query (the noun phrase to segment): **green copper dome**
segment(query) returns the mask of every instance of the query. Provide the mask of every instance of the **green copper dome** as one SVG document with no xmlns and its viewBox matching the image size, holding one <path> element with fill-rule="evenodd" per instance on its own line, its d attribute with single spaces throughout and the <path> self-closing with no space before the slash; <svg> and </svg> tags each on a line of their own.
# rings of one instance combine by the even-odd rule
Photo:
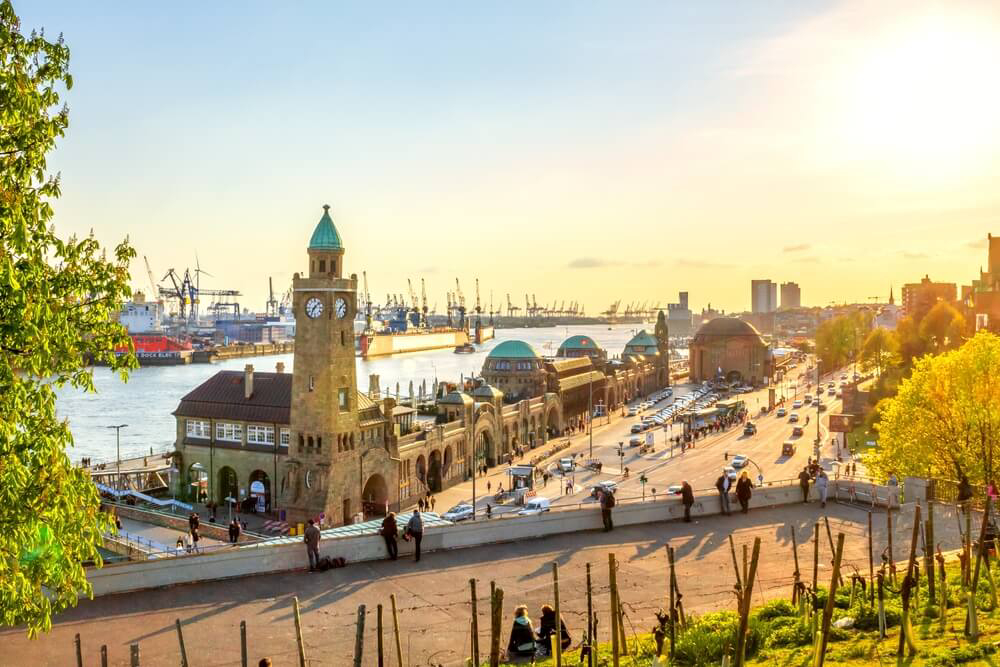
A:
<svg viewBox="0 0 1000 667">
<path fill-rule="evenodd" d="M 329 205 L 323 205 L 324 213 L 316 227 L 310 240 L 309 247 L 310 250 L 343 250 L 342 242 L 329 213 Z"/>
<path fill-rule="evenodd" d="M 528 344 L 522 341 L 516 340 L 510 340 L 502 342 L 498 345 L 489 353 L 488 358 L 502 358 L 506 359 L 519 358 L 527 358 L 534 359 L 539 357 L 536 351 Z"/>
</svg>

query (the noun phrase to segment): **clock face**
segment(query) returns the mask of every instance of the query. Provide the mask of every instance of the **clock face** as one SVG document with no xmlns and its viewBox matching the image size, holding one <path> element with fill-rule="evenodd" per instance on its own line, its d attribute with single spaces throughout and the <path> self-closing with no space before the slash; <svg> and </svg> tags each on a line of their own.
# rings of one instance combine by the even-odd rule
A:
<svg viewBox="0 0 1000 667">
<path fill-rule="evenodd" d="M 313 297 L 308 300 L 305 306 L 305 311 L 308 317 L 314 319 L 320 316 L 323 311 L 323 303 L 319 298 Z"/>
<path fill-rule="evenodd" d="M 347 301 L 343 298 L 337 298 L 335 303 L 336 309 L 336 313 L 338 318 L 344 318 L 347 313 Z"/>
</svg>

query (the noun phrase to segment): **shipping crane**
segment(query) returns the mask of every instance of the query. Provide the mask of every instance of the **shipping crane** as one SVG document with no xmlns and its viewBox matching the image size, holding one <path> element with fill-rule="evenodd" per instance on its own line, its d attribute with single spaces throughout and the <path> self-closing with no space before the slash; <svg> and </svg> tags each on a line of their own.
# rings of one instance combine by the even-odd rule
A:
<svg viewBox="0 0 1000 667">
<path fill-rule="evenodd" d="M 455 295 L 457 299 L 458 323 L 458 328 L 464 329 L 466 325 L 465 316 L 466 311 L 465 298 L 460 286 L 457 276 L 455 280 L 456 288 Z"/>
<path fill-rule="evenodd" d="M 150 284 L 151 291 L 150 292 L 150 300 L 158 300 L 160 295 L 148 258 L 144 255 L 143 257 L 147 274 Z"/>
<path fill-rule="evenodd" d="M 268 280 L 269 282 L 269 297 L 266 303 L 266 312 L 268 316 L 274 317 L 278 317 L 278 302 L 275 297 L 273 286 L 273 278 L 269 276 Z"/>
<path fill-rule="evenodd" d="M 416 315 L 419 324 L 420 319 L 420 309 L 417 295 L 412 285 L 412 281 L 408 278 L 407 280 L 411 306 L 410 311 Z"/>
<path fill-rule="evenodd" d="M 421 326 L 425 327 L 429 326 L 428 311 L 428 306 L 426 290 L 424 278 L 421 278 L 421 294 L 422 316 Z"/>
<path fill-rule="evenodd" d="M 516 313 L 520 312 L 520 308 L 512 304 L 509 293 L 506 294 L 507 306 L 507 313 L 508 317 L 515 317 Z"/>
<path fill-rule="evenodd" d="M 481 327 L 481 305 L 480 300 L 479 281 L 478 276 L 475 280 L 475 294 L 476 300 L 475 305 L 475 309 L 477 320 L 477 328 Z"/>
</svg>

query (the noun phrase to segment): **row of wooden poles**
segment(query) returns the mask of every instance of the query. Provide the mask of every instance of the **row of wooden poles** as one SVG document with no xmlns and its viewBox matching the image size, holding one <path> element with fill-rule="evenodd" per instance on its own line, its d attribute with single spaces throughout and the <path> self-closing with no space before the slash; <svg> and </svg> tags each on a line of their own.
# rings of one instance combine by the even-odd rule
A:
<svg viewBox="0 0 1000 667">
<path fill-rule="evenodd" d="M 927 604 L 940 603 L 940 623 L 943 630 L 949 593 L 941 547 L 934 542 L 934 511 L 930 502 L 927 519 L 923 522 L 919 502 L 914 509 L 914 520 L 906 572 L 896 592 L 897 573 L 893 555 L 893 512 L 886 513 L 888 544 L 877 572 L 874 565 L 873 514 L 868 511 L 869 604 L 878 606 L 880 637 L 886 637 L 885 594 L 899 592 L 902 606 L 898 655 L 917 653 L 910 620 L 910 605 L 918 606 L 920 568 L 917 557 L 918 542 L 923 542 L 924 572 L 927 579 Z M 846 584 L 841 572 L 845 535 L 839 532 L 835 542 L 828 518 L 822 517 L 831 551 L 832 575 L 822 615 L 817 608 L 820 553 L 820 522 L 814 524 L 811 586 L 802 581 L 795 529 L 790 530 L 794 562 L 792 605 L 798 605 L 803 622 L 809 624 L 815 641 L 813 666 L 823 667 L 837 590 Z M 960 556 L 963 587 L 969 592 L 965 634 L 972 640 L 978 639 L 976 593 L 982 571 L 989 581 L 993 609 L 997 607 L 997 591 L 990 567 L 982 568 L 991 504 L 987 497 L 974 567 L 970 567 L 973 544 L 969 504 L 957 515 L 963 540 Z M 759 581 L 758 569 L 761 540 L 755 537 L 751 551 L 744 543 L 741 569 L 733 536 L 728 535 L 736 582 L 734 588 L 739 619 L 733 665 L 743 667 L 754 583 Z M 490 581 L 490 642 L 483 652 L 480 647 L 477 579 L 470 579 L 471 636 L 470 655 L 472 664 L 478 667 L 485 656 L 490 667 L 498 667 L 502 656 L 504 590 Z M 666 649 L 670 658 L 674 656 L 678 635 L 687 625 L 676 574 L 674 548 L 666 546 L 669 575 L 669 613 L 658 612 L 659 627 L 654 630 L 658 662 Z M 625 628 L 625 615 L 617 581 L 618 564 L 614 553 L 608 553 L 612 665 L 619 667 L 621 657 L 629 654 Z M 599 619 L 594 609 L 591 563 L 586 563 L 587 626 L 581 647 L 581 662 L 593 667 L 597 664 L 596 634 Z M 551 651 L 556 667 L 563 667 L 558 563 L 551 564 L 553 598 L 556 626 L 551 638 Z M 367 606 L 358 606 L 353 665 L 361 667 L 364 659 Z M 390 648 L 399 667 L 404 666 L 395 594 L 390 595 L 393 644 Z M 375 654 L 378 667 L 385 666 L 387 657 L 384 643 L 383 604 L 376 607 L 377 636 Z M 298 598 L 292 597 L 299 667 L 307 666 Z M 181 620 L 175 620 L 182 667 L 189 667 Z M 241 666 L 248 667 L 246 621 L 240 621 Z M 851 577 L 851 607 L 858 590 L 864 591 L 865 579 L 857 573 Z M 140 666 L 139 643 L 130 644 L 131 667 Z M 80 634 L 75 635 L 77 667 L 83 667 Z M 106 644 L 100 647 L 101 667 L 108 665 Z M 994 547 L 1000 555 L 1000 546 L 994 538 Z M 935 558 L 939 569 L 935 577 Z"/>
</svg>

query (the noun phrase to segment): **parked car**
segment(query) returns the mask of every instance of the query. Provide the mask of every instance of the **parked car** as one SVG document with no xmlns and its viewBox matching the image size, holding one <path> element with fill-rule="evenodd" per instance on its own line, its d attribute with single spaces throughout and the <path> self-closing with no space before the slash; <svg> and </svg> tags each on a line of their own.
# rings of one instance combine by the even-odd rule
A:
<svg viewBox="0 0 1000 667">
<path fill-rule="evenodd" d="M 518 513 L 518 515 L 527 516 L 541 514 L 541 513 L 550 511 L 550 499 L 543 497 L 536 497 L 527 501 L 525 505 Z"/>
<path fill-rule="evenodd" d="M 628 410 L 628 416 L 635 416 L 637 415 L 639 411 L 638 407 L 634 406 L 630 406 Z"/>
<path fill-rule="evenodd" d="M 641 423 L 636 423 L 631 426 L 630 431 L 632 434 L 641 433 L 643 430 L 643 424 Z"/>
<path fill-rule="evenodd" d="M 777 407 L 776 415 L 778 418 L 782 418 L 786 416 L 787 412 L 785 408 L 783 407 L 779 407 L 778 409 Z"/>
<path fill-rule="evenodd" d="M 731 463 L 732 467 L 737 468 L 742 468 L 747 465 L 749 460 L 747 456 L 741 455 L 736 455 L 732 458 Z"/>
<path fill-rule="evenodd" d="M 473 514 L 473 508 L 471 504 L 467 503 L 460 503 L 450 509 L 442 515 L 442 518 L 448 521 L 456 522 L 471 518 Z"/>
<path fill-rule="evenodd" d="M 640 436 L 632 436 L 629 441 L 629 446 L 634 447 L 642 445 L 643 440 Z"/>
</svg>

